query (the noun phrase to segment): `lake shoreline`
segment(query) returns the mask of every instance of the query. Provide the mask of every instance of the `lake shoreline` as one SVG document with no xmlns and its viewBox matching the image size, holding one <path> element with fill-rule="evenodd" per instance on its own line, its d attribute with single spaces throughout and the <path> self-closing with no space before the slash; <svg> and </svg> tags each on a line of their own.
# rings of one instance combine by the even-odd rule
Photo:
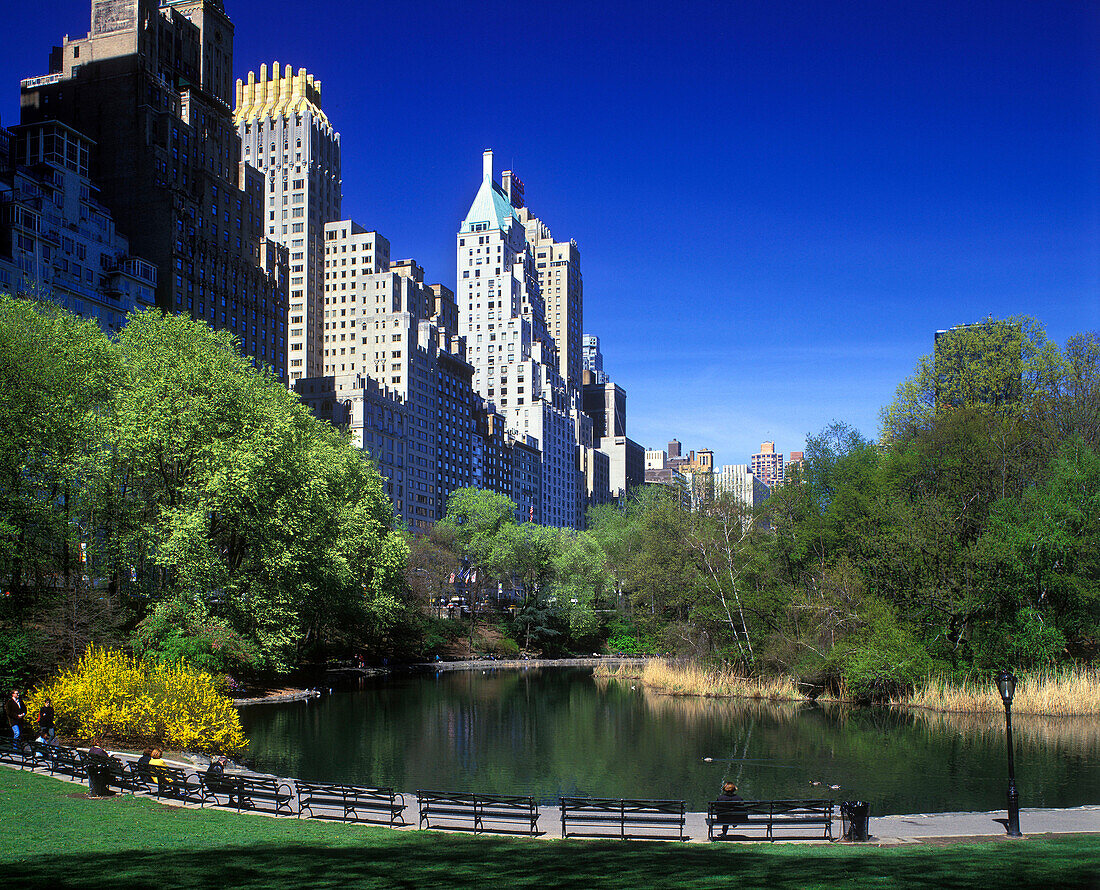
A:
<svg viewBox="0 0 1100 890">
<path fill-rule="evenodd" d="M 452 671 L 498 669 L 527 669 L 535 667 L 593 667 L 606 664 L 617 666 L 630 665 L 644 665 L 648 659 L 644 657 L 614 657 L 594 656 L 581 658 L 539 659 L 473 659 L 457 661 L 421 662 L 382 666 L 357 667 L 352 665 L 329 668 L 325 671 L 325 677 L 330 678 L 335 686 L 341 679 L 385 676 L 400 673 L 443 672 Z M 234 705 L 238 707 L 306 701 L 321 696 L 321 691 L 316 688 L 282 688 L 265 695 L 234 700 Z"/>
</svg>

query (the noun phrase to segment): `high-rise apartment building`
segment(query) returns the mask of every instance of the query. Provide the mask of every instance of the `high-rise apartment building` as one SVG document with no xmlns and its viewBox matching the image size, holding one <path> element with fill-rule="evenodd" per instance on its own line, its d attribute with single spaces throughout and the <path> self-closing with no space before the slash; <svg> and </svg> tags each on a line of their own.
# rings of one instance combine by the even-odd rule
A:
<svg viewBox="0 0 1100 890">
<path fill-rule="evenodd" d="M 92 0 L 92 26 L 86 37 L 66 40 L 50 54 L 49 74 L 21 82 L 21 122 L 28 124 L 56 120 L 86 136 L 94 144 L 89 153 L 89 176 L 133 252 L 157 266 L 156 299 L 159 308 L 205 320 L 213 328 L 231 330 L 240 340 L 242 352 L 259 364 L 270 365 L 280 379 L 286 380 L 286 253 L 264 245 L 262 175 L 240 159 L 240 145 L 229 104 L 232 99 L 233 26 L 219 0 Z"/>
<path fill-rule="evenodd" d="M 0 292 L 55 302 L 75 314 L 95 321 L 106 334 L 118 333 L 129 312 L 155 305 L 156 269 L 149 262 L 131 255 L 127 239 L 117 232 L 111 213 L 96 199 L 97 190 L 88 175 L 89 142 L 83 135 L 56 121 L 16 126 L 11 131 L 0 129 Z"/>
<path fill-rule="evenodd" d="M 523 202 L 523 188 L 513 173 L 506 170 L 502 176 L 502 189 L 517 209 L 517 216 L 524 228 L 527 241 L 534 255 L 535 271 L 543 298 L 547 329 L 557 348 L 560 373 L 572 395 L 580 391 L 583 366 L 582 348 L 583 308 L 583 284 L 580 268 L 579 250 L 575 241 L 561 242 L 555 241 L 550 231 L 543 221 L 533 216 Z"/>
<path fill-rule="evenodd" d="M 513 200 L 519 200 L 514 186 L 511 197 L 494 181 L 492 151 L 483 153 L 482 182 L 457 235 L 457 297 L 459 312 L 459 333 L 467 343 L 467 358 L 474 367 L 473 388 L 504 416 L 509 430 L 521 442 L 531 437 L 541 451 L 540 508 L 534 518 L 543 525 L 570 526 L 576 524 L 578 475 L 570 399 L 554 342 L 547 328 L 544 301 L 535 260 L 536 250 L 527 242 L 526 231 Z"/>
<path fill-rule="evenodd" d="M 289 248 L 290 279 L 287 330 L 289 381 L 326 374 L 324 355 L 325 285 L 329 278 L 324 249 L 324 226 L 341 218 L 341 168 L 340 139 L 321 107 L 321 84 L 302 67 L 295 74 L 288 64 L 283 70 L 276 61 L 269 72 L 266 65 L 260 65 L 259 75 L 249 71 L 246 82 L 236 80 L 236 105 L 233 119 L 241 141 L 244 160 L 263 173 L 264 203 L 260 222 L 268 238 Z"/>
<path fill-rule="evenodd" d="M 593 421 L 593 437 L 597 445 L 602 438 L 626 435 L 626 391 L 613 382 L 598 383 L 588 382 L 591 378 L 591 372 L 585 372 L 585 383 L 582 389 L 583 410 Z"/>
<path fill-rule="evenodd" d="M 294 386 L 319 417 L 350 428 L 354 441 L 376 460 L 395 508 L 410 530 L 424 532 L 444 514 L 451 491 L 473 483 L 475 461 L 480 454 L 475 442 L 476 402 L 472 387 L 473 368 L 464 359 L 465 344 L 453 331 L 457 310 L 453 293 L 442 285 L 424 285 L 423 270 L 414 260 L 390 261 L 388 240 L 347 219 L 324 226 L 324 286 L 323 378 L 300 378 Z"/>
<path fill-rule="evenodd" d="M 582 370 L 592 372 L 592 383 L 607 383 L 607 376 L 604 371 L 603 358 L 601 350 L 599 337 L 591 334 L 583 334 L 582 341 Z"/>
<path fill-rule="evenodd" d="M 729 494 L 749 513 L 761 505 L 771 491 L 765 483 L 755 476 L 748 465 L 723 465 L 720 472 L 715 474 L 716 495 Z"/>
<path fill-rule="evenodd" d="M 763 442 L 760 447 L 760 452 L 751 456 L 751 466 L 753 475 L 758 478 L 769 487 L 783 483 L 784 478 L 784 460 L 782 452 L 776 452 L 774 442 Z"/>
</svg>

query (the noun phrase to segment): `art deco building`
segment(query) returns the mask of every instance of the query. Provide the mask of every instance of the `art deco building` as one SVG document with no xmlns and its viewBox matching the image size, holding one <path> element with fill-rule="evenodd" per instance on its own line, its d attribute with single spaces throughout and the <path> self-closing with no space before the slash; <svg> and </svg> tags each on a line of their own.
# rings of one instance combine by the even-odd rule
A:
<svg viewBox="0 0 1100 890">
<path fill-rule="evenodd" d="M 502 189 L 517 209 L 517 217 L 524 227 L 526 239 L 534 256 L 536 273 L 545 308 L 546 327 L 557 348 L 560 373 L 572 395 L 579 392 L 582 383 L 583 357 L 582 353 L 583 291 L 579 250 L 575 241 L 561 242 L 555 241 L 549 229 L 543 221 L 533 216 L 523 202 L 524 192 L 522 184 L 510 170 L 502 173 Z"/>
<path fill-rule="evenodd" d="M 286 380 L 286 252 L 264 241 L 262 174 L 242 161 L 239 141 L 229 104 L 232 98 L 233 27 L 220 0 L 93 0 L 91 29 L 86 37 L 66 40 L 50 54 L 49 74 L 21 82 L 21 119 L 24 124 L 58 121 L 89 138 L 89 177 L 134 253 L 152 262 L 157 269 L 156 302 L 162 310 L 185 314 L 238 335 L 244 353 Z"/>
<path fill-rule="evenodd" d="M 483 156 L 482 182 L 457 235 L 457 296 L 459 311 L 459 334 L 465 338 L 468 358 L 474 368 L 473 388 L 504 416 L 508 429 L 521 443 L 531 436 L 540 451 L 540 503 L 527 517 L 544 525 L 567 526 L 576 525 L 578 475 L 572 406 L 554 342 L 547 328 L 545 309 L 534 254 L 516 205 L 494 180 L 491 150 Z"/>
<path fill-rule="evenodd" d="M 321 107 L 321 84 L 302 68 L 294 74 L 288 64 L 283 70 L 276 61 L 269 72 L 266 65 L 260 65 L 259 75 L 249 72 L 247 82 L 237 79 L 234 121 L 241 141 L 244 160 L 264 174 L 264 205 L 261 222 L 267 237 L 289 248 L 290 282 L 287 328 L 289 381 L 325 374 L 323 349 L 326 270 L 324 248 L 324 225 L 341 218 L 341 168 L 340 139 Z"/>
<path fill-rule="evenodd" d="M 607 378 L 603 364 L 603 357 L 598 336 L 590 334 L 584 334 L 582 338 L 582 371 L 591 371 L 594 383 L 607 383 Z"/>
</svg>

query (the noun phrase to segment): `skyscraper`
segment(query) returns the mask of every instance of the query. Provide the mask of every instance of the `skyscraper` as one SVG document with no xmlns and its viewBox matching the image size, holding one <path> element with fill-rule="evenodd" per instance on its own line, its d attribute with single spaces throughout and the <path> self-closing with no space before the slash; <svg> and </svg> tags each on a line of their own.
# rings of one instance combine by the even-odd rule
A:
<svg viewBox="0 0 1100 890">
<path fill-rule="evenodd" d="M 549 229 L 543 221 L 531 215 L 530 210 L 523 203 L 523 189 L 520 183 L 517 199 L 516 187 L 517 179 L 511 171 L 503 173 L 503 190 L 517 208 L 517 216 L 524 227 L 526 239 L 534 255 L 536 273 L 545 306 L 546 326 L 557 348 L 560 374 L 572 396 L 579 392 L 582 382 L 583 358 L 582 354 L 583 284 L 580 268 L 580 255 L 576 241 L 561 242 L 555 241 Z"/>
<path fill-rule="evenodd" d="M 607 376 L 604 370 L 602 353 L 600 347 L 600 341 L 598 336 L 590 334 L 584 334 L 582 340 L 582 370 L 591 372 L 594 383 L 607 383 Z"/>
<path fill-rule="evenodd" d="M 468 358 L 474 366 L 474 389 L 499 409 L 516 438 L 533 437 L 542 453 L 540 486 L 541 510 L 534 513 L 535 520 L 547 525 L 568 526 L 576 524 L 578 471 L 576 465 L 571 401 L 560 368 L 558 353 L 546 324 L 545 308 L 534 253 L 515 204 L 519 193 L 512 187 L 512 199 L 494 180 L 492 151 L 483 153 L 482 182 L 457 235 L 457 300 L 459 308 L 459 334 L 465 337 Z"/>
<path fill-rule="evenodd" d="M 264 239 L 260 215 L 263 210 L 262 174 L 241 161 L 239 141 L 230 110 L 234 28 L 219 0 L 92 0 L 92 27 L 86 37 L 65 41 L 50 54 L 49 74 L 21 82 L 21 118 L 24 124 L 57 120 L 88 137 L 94 144 L 89 157 L 89 177 L 100 189 L 99 196 L 135 253 L 157 266 L 156 303 L 161 309 L 203 319 L 213 328 L 229 330 L 239 337 L 243 354 L 272 367 L 279 379 L 286 380 L 286 252 Z"/>
<path fill-rule="evenodd" d="M 763 442 L 760 447 L 760 452 L 751 456 L 751 464 L 752 474 L 769 487 L 783 483 L 784 478 L 784 461 L 782 452 L 776 452 L 774 442 Z"/>
<path fill-rule="evenodd" d="M 264 174 L 264 205 L 261 218 L 267 237 L 289 248 L 290 282 L 287 328 L 289 381 L 323 374 L 324 286 L 329 277 L 324 262 L 324 225 L 341 218 L 341 169 L 340 138 L 321 108 L 321 84 L 301 67 L 296 74 L 274 62 L 269 76 L 266 64 L 260 66 L 258 79 L 254 71 L 248 74 L 247 83 L 237 80 L 234 120 L 242 145 L 243 159 Z"/>
</svg>

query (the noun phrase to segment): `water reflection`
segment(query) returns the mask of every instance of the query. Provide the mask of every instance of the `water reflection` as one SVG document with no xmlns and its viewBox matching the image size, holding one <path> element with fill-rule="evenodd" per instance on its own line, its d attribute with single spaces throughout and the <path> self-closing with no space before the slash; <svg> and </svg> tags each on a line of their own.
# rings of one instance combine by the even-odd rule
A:
<svg viewBox="0 0 1100 890">
<path fill-rule="evenodd" d="M 877 814 L 1002 808 L 1006 783 L 1003 727 L 992 718 L 868 709 L 662 696 L 619 682 L 595 683 L 587 669 L 528 669 L 445 673 L 367 681 L 361 691 L 335 694 L 315 702 L 245 708 L 241 714 L 257 765 L 280 774 L 308 779 L 390 785 L 405 791 L 426 788 L 532 794 L 548 803 L 560 794 L 683 798 L 699 809 L 727 777 L 738 783 L 744 797 L 770 798 L 820 796 L 869 799 Z M 1017 777 L 1024 806 L 1069 806 L 1100 802 L 1100 720 L 1014 720 L 1017 740 Z"/>
</svg>

